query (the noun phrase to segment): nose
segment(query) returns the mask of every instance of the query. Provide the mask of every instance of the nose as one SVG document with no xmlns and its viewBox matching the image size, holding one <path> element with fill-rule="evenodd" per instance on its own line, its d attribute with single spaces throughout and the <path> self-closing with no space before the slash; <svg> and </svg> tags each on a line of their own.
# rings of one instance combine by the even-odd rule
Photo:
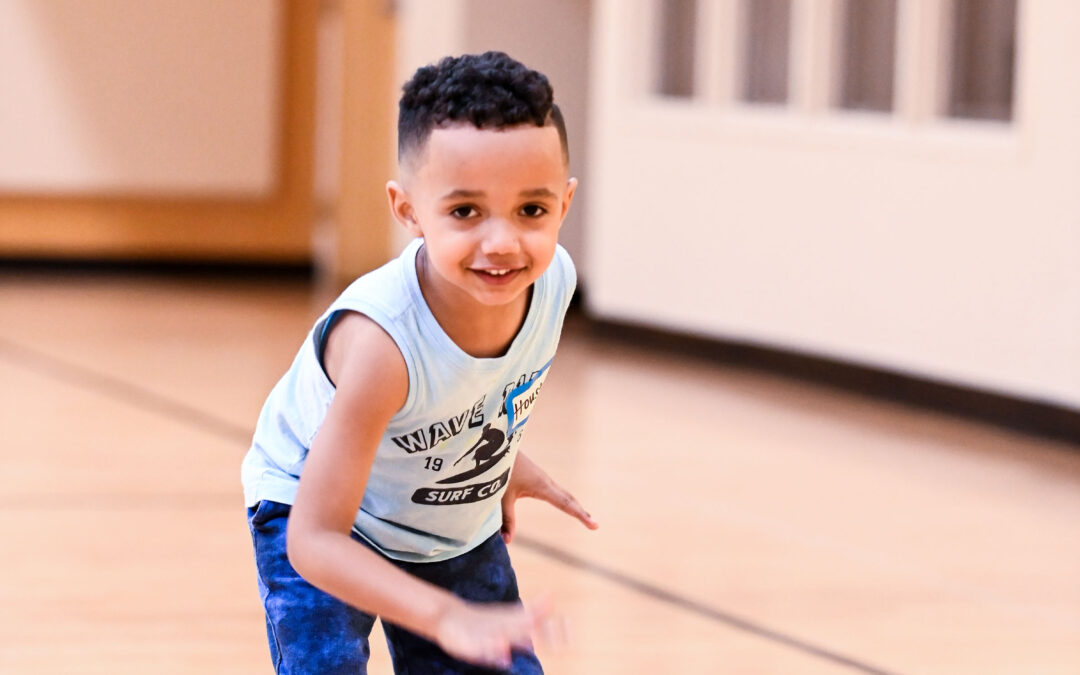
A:
<svg viewBox="0 0 1080 675">
<path fill-rule="evenodd" d="M 481 250 L 486 255 L 494 256 L 505 255 L 515 255 L 522 251 L 517 230 L 512 223 L 500 218 L 492 218 L 486 224 Z"/>
</svg>

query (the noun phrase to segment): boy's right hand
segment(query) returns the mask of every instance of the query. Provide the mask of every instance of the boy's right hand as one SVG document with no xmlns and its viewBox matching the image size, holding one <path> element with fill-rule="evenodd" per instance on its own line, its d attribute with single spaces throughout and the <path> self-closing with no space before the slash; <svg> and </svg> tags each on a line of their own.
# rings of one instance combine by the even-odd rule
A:
<svg viewBox="0 0 1080 675">
<path fill-rule="evenodd" d="M 531 610 L 514 603 L 500 603 L 480 604 L 461 602 L 452 605 L 442 616 L 437 627 L 435 638 L 440 647 L 451 656 L 473 664 L 506 669 L 512 665 L 512 649 L 532 650 L 532 635 L 551 612 L 546 602 Z"/>
</svg>

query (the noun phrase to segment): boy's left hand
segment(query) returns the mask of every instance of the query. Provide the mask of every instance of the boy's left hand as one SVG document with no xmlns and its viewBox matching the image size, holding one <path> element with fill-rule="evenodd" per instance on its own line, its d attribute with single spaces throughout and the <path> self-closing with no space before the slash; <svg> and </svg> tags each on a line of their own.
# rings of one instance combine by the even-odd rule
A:
<svg viewBox="0 0 1080 675">
<path fill-rule="evenodd" d="M 588 528 L 594 530 L 599 527 L 598 523 L 588 514 L 573 496 L 549 477 L 543 470 L 522 453 L 519 453 L 507 488 L 501 500 L 503 522 L 501 530 L 503 539 L 506 543 L 511 543 L 516 527 L 514 504 L 520 497 L 531 497 L 545 501 L 580 521 Z"/>
</svg>

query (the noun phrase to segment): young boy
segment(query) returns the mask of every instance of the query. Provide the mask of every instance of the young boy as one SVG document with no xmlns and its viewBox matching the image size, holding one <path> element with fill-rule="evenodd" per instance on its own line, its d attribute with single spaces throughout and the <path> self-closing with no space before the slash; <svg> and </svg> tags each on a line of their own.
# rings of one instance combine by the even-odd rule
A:
<svg viewBox="0 0 1080 675">
<path fill-rule="evenodd" d="M 555 241 L 577 185 L 569 175 L 565 128 L 547 79 L 500 52 L 446 59 L 420 69 L 404 87 L 399 109 L 398 152 L 401 181 L 386 185 L 392 214 L 415 238 L 399 258 L 355 281 L 318 320 L 287 373 L 272 390 L 261 414 L 242 474 L 272 657 L 277 673 L 365 673 L 373 618 L 381 616 L 397 673 L 543 672 L 529 641 L 545 611 L 522 608 L 506 548 L 514 533 L 514 500 L 525 495 L 547 500 L 594 530 L 598 525 L 570 495 L 519 451 L 520 439 L 550 366 L 576 279 L 571 259 Z"/>
</svg>

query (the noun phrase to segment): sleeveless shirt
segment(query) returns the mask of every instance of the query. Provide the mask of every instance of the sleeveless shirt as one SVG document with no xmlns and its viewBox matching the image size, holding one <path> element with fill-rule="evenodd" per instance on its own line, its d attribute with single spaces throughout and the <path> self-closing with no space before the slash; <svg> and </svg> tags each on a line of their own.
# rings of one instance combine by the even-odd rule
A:
<svg viewBox="0 0 1080 675">
<path fill-rule="evenodd" d="M 265 499 L 292 505 L 307 454 L 336 392 L 323 367 L 322 354 L 330 327 L 346 310 L 365 314 L 393 338 L 408 368 L 408 393 L 405 405 L 393 416 L 379 444 L 353 530 L 389 558 L 413 562 L 434 562 L 463 554 L 501 529 L 501 496 L 508 482 L 524 428 L 534 408 L 557 346 L 565 314 L 576 283 L 576 272 L 568 253 L 559 245 L 551 264 L 534 284 L 525 321 L 504 356 L 478 359 L 462 351 L 442 329 L 424 300 L 417 277 L 415 260 L 424 240 L 416 239 L 394 260 L 354 281 L 317 320 L 286 373 L 271 391 L 263 407 L 241 471 L 246 505 L 252 506 Z"/>
</svg>

